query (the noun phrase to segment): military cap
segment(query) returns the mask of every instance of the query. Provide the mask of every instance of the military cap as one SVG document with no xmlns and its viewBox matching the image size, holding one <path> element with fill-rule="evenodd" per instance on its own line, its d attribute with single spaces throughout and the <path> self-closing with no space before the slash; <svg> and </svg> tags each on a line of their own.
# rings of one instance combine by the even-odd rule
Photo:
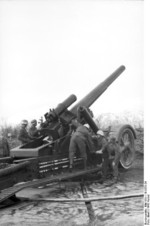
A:
<svg viewBox="0 0 150 226">
<path fill-rule="evenodd" d="M 28 123 L 28 121 L 26 120 L 22 120 L 21 123 L 23 125 L 27 125 Z"/>
<path fill-rule="evenodd" d="M 31 124 L 36 124 L 37 122 L 37 120 L 35 119 L 31 121 Z"/>
<path fill-rule="evenodd" d="M 98 130 L 97 133 L 99 135 L 104 136 L 104 132 L 102 130 Z"/>
</svg>

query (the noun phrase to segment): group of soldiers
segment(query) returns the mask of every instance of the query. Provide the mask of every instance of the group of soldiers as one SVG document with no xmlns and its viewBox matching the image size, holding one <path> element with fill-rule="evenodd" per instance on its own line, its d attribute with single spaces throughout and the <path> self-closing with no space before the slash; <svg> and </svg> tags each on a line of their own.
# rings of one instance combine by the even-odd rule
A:
<svg viewBox="0 0 150 226">
<path fill-rule="evenodd" d="M 37 128 L 37 120 L 35 119 L 31 121 L 31 124 L 28 131 L 27 132 L 28 121 L 26 120 L 22 120 L 21 125 L 21 126 L 18 136 L 18 140 L 21 141 L 22 144 L 25 144 L 30 142 L 36 139 L 40 136 L 39 132 Z"/>
<path fill-rule="evenodd" d="M 109 140 L 106 138 L 102 130 L 98 130 L 97 135 L 93 135 L 90 128 L 88 124 L 82 124 L 77 120 L 73 120 L 72 123 L 74 129 L 72 130 L 69 147 L 69 169 L 72 173 L 72 171 L 74 167 L 74 157 L 77 152 L 81 153 L 80 154 L 80 158 L 82 156 L 84 169 L 87 169 L 87 161 L 89 157 L 93 154 L 97 155 L 98 153 L 102 154 L 102 176 L 103 182 L 107 178 L 109 170 L 110 169 L 113 175 L 113 178 L 116 182 L 118 178 L 118 166 L 120 158 L 120 149 L 118 144 L 115 139 L 116 138 L 112 138 Z M 36 139 L 40 136 L 40 132 L 37 128 L 37 119 L 36 121 L 35 119 L 31 121 L 28 131 L 27 129 L 28 125 L 28 121 L 26 120 L 22 120 L 19 133 L 18 136 L 18 140 L 21 141 L 22 145 L 23 145 L 32 141 Z M 97 143 L 100 143 L 99 150 L 95 150 L 94 140 L 96 136 L 96 138 Z M 5 149 L 9 150 L 8 143 L 3 137 L 3 142 Z M 5 156 L 9 156 L 9 153 L 6 153 L 7 151 L 4 152 L 8 155 L 3 155 L 3 157 Z"/>
<path fill-rule="evenodd" d="M 36 121 L 35 119 L 31 121 L 31 124 L 28 131 L 27 130 L 28 122 L 27 120 L 23 120 L 21 121 L 21 125 L 18 136 L 18 140 L 22 143 L 20 144 L 25 144 L 30 142 L 34 140 L 40 135 L 37 128 L 37 119 Z M 0 136 L 0 158 L 5 157 L 11 156 L 10 155 L 10 146 L 7 138 L 1 133 Z"/>
<path fill-rule="evenodd" d="M 98 143 L 100 143 L 99 147 L 101 148 L 100 150 L 96 151 L 94 145 L 93 140 L 96 136 L 92 136 L 90 128 L 88 124 L 83 125 L 79 123 L 78 124 L 76 131 L 72 134 L 70 142 L 69 150 L 70 170 L 71 172 L 73 168 L 73 161 L 75 153 L 79 150 L 80 151 L 80 155 L 83 159 L 84 169 L 88 168 L 87 167 L 87 159 L 90 154 L 102 154 L 102 180 L 105 181 L 110 171 L 112 172 L 112 174 L 114 182 L 117 182 L 118 178 L 118 166 L 120 159 L 120 154 L 121 156 L 119 145 L 114 137 L 113 137 L 109 140 L 105 137 L 104 133 L 101 129 L 97 131 L 96 139 Z"/>
</svg>

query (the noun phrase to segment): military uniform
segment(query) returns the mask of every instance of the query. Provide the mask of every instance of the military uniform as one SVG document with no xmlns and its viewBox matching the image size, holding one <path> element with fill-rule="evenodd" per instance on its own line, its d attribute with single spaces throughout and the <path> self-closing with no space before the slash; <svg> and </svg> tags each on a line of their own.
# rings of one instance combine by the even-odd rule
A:
<svg viewBox="0 0 150 226">
<path fill-rule="evenodd" d="M 109 168 L 109 166 L 112 171 L 114 179 L 117 180 L 118 176 L 118 166 L 120 159 L 120 154 L 121 156 L 120 149 L 118 143 L 116 143 L 115 138 L 112 138 L 104 147 L 102 151 L 103 164 L 102 165 L 103 179 L 106 179 Z"/>
<path fill-rule="evenodd" d="M 88 130 L 85 126 L 81 125 L 80 125 L 73 134 L 70 141 L 69 152 L 70 166 L 74 165 L 73 164 L 73 159 L 75 154 L 79 149 L 80 155 L 84 161 L 84 167 L 86 168 L 87 155 L 87 151 L 92 152 L 94 151 L 94 147 L 90 134 Z"/>
<path fill-rule="evenodd" d="M 8 142 L 6 138 L 2 136 L 0 136 L 0 157 L 6 157 L 10 155 L 10 150 Z"/>
<path fill-rule="evenodd" d="M 32 124 L 28 131 L 29 135 L 32 137 L 38 137 L 39 135 L 38 129 L 33 125 Z"/>
<path fill-rule="evenodd" d="M 18 138 L 19 142 L 20 140 L 22 144 L 25 144 L 31 142 L 33 140 L 29 134 L 28 133 L 26 129 L 25 128 L 21 128 L 19 132 Z"/>
<path fill-rule="evenodd" d="M 34 119 L 31 121 L 31 125 L 28 132 L 29 136 L 32 136 L 30 137 L 35 138 L 39 136 L 39 132 L 36 126 L 37 126 L 37 121 L 38 120 Z"/>
</svg>

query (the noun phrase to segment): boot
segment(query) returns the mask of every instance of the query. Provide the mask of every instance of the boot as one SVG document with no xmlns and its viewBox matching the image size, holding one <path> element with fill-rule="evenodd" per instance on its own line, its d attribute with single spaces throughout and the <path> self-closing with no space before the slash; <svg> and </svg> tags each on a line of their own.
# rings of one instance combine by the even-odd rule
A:
<svg viewBox="0 0 150 226">
<path fill-rule="evenodd" d="M 69 164 L 69 172 L 71 173 L 73 170 L 73 159 L 70 159 Z"/>
<path fill-rule="evenodd" d="M 69 168 L 69 172 L 72 173 L 73 169 L 73 164 L 70 163 Z"/>
</svg>

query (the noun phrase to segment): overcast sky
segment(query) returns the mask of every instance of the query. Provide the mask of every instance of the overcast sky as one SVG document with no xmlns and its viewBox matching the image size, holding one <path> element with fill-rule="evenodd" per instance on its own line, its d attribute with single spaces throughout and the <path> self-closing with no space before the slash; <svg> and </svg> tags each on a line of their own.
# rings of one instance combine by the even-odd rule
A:
<svg viewBox="0 0 150 226">
<path fill-rule="evenodd" d="M 22 118 L 30 120 L 34 118 L 38 119 L 51 108 L 54 108 L 71 94 L 75 94 L 79 100 L 98 84 L 102 81 L 121 65 L 125 65 L 126 69 L 121 75 L 98 100 L 92 107 L 96 116 L 102 112 L 117 112 L 125 110 L 143 110 L 143 63 L 144 59 L 143 54 L 143 1 L 125 1 L 71 0 L 64 0 L 34 1 L 0 1 L 0 109 L 0 120 L 18 124 Z"/>
</svg>

